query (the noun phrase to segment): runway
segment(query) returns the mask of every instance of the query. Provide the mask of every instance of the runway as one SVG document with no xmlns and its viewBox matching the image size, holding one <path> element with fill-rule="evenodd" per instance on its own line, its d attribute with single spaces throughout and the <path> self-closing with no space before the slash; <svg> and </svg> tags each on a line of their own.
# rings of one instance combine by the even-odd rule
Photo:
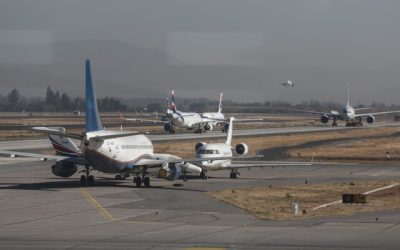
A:
<svg viewBox="0 0 400 250">
<path fill-rule="evenodd" d="M 398 249 L 400 245 L 400 211 L 392 211 L 368 213 L 351 216 L 326 217 L 294 221 L 261 221 L 239 209 L 213 199 L 207 195 L 207 191 L 250 186 L 272 186 L 304 183 L 306 177 L 311 183 L 328 182 L 347 182 L 365 179 L 400 178 L 400 166 L 368 164 L 362 165 L 331 165 L 304 167 L 269 168 L 248 170 L 242 170 L 240 178 L 235 180 L 229 179 L 228 172 L 212 172 L 209 180 L 196 180 L 170 182 L 162 180 L 152 180 L 153 188 L 134 188 L 130 180 L 116 181 L 109 176 L 95 172 L 96 186 L 82 188 L 78 186 L 78 173 L 69 179 L 56 178 L 49 170 L 51 162 L 33 162 L 21 161 L 14 163 L 10 159 L 0 166 L 0 248 L 5 249 L 176 249 L 345 249 Z M 177 182 L 184 186 L 173 186 Z"/>
<path fill-rule="evenodd" d="M 233 132 L 234 137 L 241 137 L 262 136 L 286 134 L 306 133 L 315 132 L 325 132 L 341 130 L 363 129 L 364 128 L 343 127 L 339 127 L 319 126 L 313 127 L 308 126 L 304 127 L 291 127 L 275 128 L 259 129 L 237 130 Z M 149 134 L 147 135 L 152 142 L 157 143 L 168 142 L 176 140 L 193 140 L 191 139 L 199 140 L 204 139 L 225 138 L 227 133 L 215 132 L 210 132 L 208 133 L 199 134 L 191 133 L 167 134 Z M 50 148 L 51 146 L 50 141 L 46 138 L 42 139 L 28 139 L 14 140 L 0 141 L 0 150 L 18 150 Z M 371 126 L 366 126 L 365 128 L 374 127 L 395 126 L 399 124 L 384 123 Z"/>
</svg>

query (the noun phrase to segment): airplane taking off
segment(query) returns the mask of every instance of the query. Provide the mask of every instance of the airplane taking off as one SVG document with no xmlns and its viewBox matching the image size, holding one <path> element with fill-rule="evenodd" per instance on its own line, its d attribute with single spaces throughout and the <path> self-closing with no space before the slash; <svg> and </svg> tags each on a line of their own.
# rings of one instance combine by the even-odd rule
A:
<svg viewBox="0 0 400 250">
<path fill-rule="evenodd" d="M 186 174 L 186 172 L 200 174 L 203 169 L 191 163 L 206 160 L 212 161 L 228 158 L 224 157 L 205 159 L 182 159 L 174 155 L 166 154 L 157 154 L 153 152 L 153 144 L 146 136 L 135 132 L 127 132 L 114 130 L 107 130 L 103 129 L 98 113 L 96 97 L 92 80 L 90 64 L 89 60 L 86 60 L 86 98 L 85 103 L 86 123 L 85 121 L 86 132 L 82 134 L 65 133 L 65 130 L 58 128 L 37 127 L 33 128 L 39 131 L 50 135 L 50 139 L 58 155 L 48 155 L 24 152 L 0 151 L 1 154 L 39 158 L 45 160 L 52 159 L 57 161 L 52 167 L 52 173 L 57 176 L 64 177 L 69 177 L 76 173 L 79 165 L 85 166 L 84 174 L 80 178 L 81 185 L 94 185 L 94 176 L 90 174 L 94 169 L 104 173 L 124 174 L 125 175 L 134 174 L 133 182 L 139 187 L 144 183 L 145 188 L 150 186 L 150 180 L 149 175 L 173 181 Z M 75 146 L 71 139 L 64 140 L 64 138 L 71 138 L 81 140 L 80 150 Z"/>
<path fill-rule="evenodd" d="M 177 109 L 174 90 L 172 90 L 171 108 L 166 111 L 165 119 L 161 120 L 153 120 L 133 118 L 125 118 L 120 114 L 121 119 L 128 121 L 149 122 L 163 124 L 164 126 L 164 130 L 174 135 L 176 131 L 176 127 L 183 128 L 190 130 L 195 130 L 196 133 L 201 133 L 207 131 L 211 131 L 216 125 L 220 124 L 224 124 L 222 132 L 226 132 L 228 124 L 222 112 L 222 92 L 220 98 L 219 108 L 218 112 L 205 113 L 201 114 L 192 112 L 182 112 Z"/>
<path fill-rule="evenodd" d="M 375 122 L 375 115 L 398 113 L 400 112 L 400 110 L 394 111 L 375 112 L 359 114 L 356 114 L 356 111 L 362 110 L 371 109 L 371 107 L 355 109 L 350 104 L 350 100 L 349 87 L 348 85 L 347 94 L 347 104 L 338 111 L 332 111 L 327 113 L 314 111 L 300 110 L 293 110 L 303 112 L 319 115 L 321 115 L 321 123 L 327 123 L 331 117 L 333 120 L 332 126 L 337 126 L 336 120 L 346 121 L 346 126 L 354 126 L 354 127 L 363 125 L 362 120 L 363 117 L 367 117 L 366 118 L 367 123 L 371 124 Z"/>
<path fill-rule="evenodd" d="M 292 81 L 292 79 L 290 79 L 285 82 L 281 82 L 280 84 L 286 87 L 293 87 L 299 83 Z"/>
<path fill-rule="evenodd" d="M 232 143 L 233 125 L 234 117 L 231 117 L 230 120 L 227 138 L 225 143 L 214 143 L 208 144 L 204 142 L 200 142 L 195 145 L 196 158 L 204 159 L 204 161 L 201 161 L 199 165 L 202 169 L 202 172 L 200 173 L 200 177 L 207 178 L 207 171 L 226 170 L 231 170 L 230 174 L 230 178 L 237 178 L 237 175 L 240 175 L 238 171 L 241 168 L 265 167 L 286 166 L 309 166 L 313 163 L 301 162 L 284 162 L 266 161 L 254 163 L 247 163 L 243 162 L 239 163 L 232 163 L 232 159 L 235 159 L 235 157 L 233 155 L 233 151 L 239 156 L 236 159 L 241 159 L 246 158 L 245 155 L 247 155 L 249 148 L 245 143 L 239 143 L 232 150 L 231 141 Z M 223 159 L 211 161 L 207 160 L 214 157 L 218 158 L 223 157 L 228 157 L 228 159 Z M 247 158 L 253 158 L 258 156 L 251 156 Z"/>
</svg>

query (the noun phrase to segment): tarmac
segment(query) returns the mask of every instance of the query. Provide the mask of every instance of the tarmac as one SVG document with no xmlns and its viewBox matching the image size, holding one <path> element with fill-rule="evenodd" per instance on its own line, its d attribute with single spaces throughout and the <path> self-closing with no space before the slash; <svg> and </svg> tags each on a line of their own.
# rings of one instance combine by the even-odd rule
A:
<svg viewBox="0 0 400 250">
<path fill-rule="evenodd" d="M 302 184 L 307 178 L 310 183 L 335 182 L 348 182 L 367 179 L 392 179 L 400 177 L 400 166 L 393 164 L 317 165 L 306 167 L 291 167 L 242 170 L 239 179 L 229 179 L 229 171 L 209 172 L 209 180 L 191 179 L 187 182 L 180 180 L 174 182 L 152 179 L 152 188 L 135 188 L 130 179 L 116 181 L 112 176 L 94 172 L 96 182 L 94 187 L 79 187 L 79 173 L 67 179 L 54 177 L 50 170 L 51 162 L 41 162 L 23 158 L 0 158 L 0 249 L 7 249 L 198 249 L 379 249 L 400 249 L 400 210 L 357 214 L 352 216 L 320 217 L 300 220 L 262 221 L 240 209 L 216 200 L 207 195 L 208 191 L 255 186 Z"/>
</svg>

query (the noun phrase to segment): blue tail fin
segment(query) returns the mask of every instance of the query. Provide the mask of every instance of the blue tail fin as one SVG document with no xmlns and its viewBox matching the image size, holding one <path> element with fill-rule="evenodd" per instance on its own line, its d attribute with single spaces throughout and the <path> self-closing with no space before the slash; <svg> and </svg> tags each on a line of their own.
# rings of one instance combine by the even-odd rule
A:
<svg viewBox="0 0 400 250">
<path fill-rule="evenodd" d="M 91 69 L 89 60 L 86 60 L 86 97 L 85 101 L 86 123 L 86 132 L 90 132 L 102 130 L 103 128 L 101 123 L 100 120 L 98 112 L 96 96 L 92 80 Z"/>
</svg>

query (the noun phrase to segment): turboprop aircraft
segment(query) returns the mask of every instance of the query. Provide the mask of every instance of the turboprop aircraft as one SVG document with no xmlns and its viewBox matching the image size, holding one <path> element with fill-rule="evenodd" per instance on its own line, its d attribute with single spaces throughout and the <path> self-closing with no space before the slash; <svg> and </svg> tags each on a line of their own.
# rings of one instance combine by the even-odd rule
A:
<svg viewBox="0 0 400 250">
<path fill-rule="evenodd" d="M 346 122 L 345 125 L 354 127 L 359 126 L 363 126 L 362 119 L 365 116 L 367 123 L 371 124 L 375 122 L 375 115 L 398 113 L 400 112 L 400 110 L 395 111 L 375 112 L 359 114 L 356 114 L 356 111 L 371 109 L 371 107 L 354 109 L 350 104 L 349 85 L 347 91 L 347 104 L 342 107 L 339 111 L 332 110 L 331 112 L 322 112 L 302 110 L 293 110 L 295 111 L 304 112 L 319 115 L 321 115 L 320 119 L 321 123 L 328 123 L 329 119 L 333 119 L 332 126 L 337 126 L 337 120 L 341 120 Z"/>
<path fill-rule="evenodd" d="M 249 148 L 245 143 L 241 143 L 237 144 L 233 149 L 231 145 L 232 141 L 233 127 L 234 116 L 230 118 L 228 133 L 225 143 L 214 143 L 208 144 L 204 142 L 200 142 L 195 145 L 196 158 L 205 159 L 198 164 L 202 169 L 199 177 L 207 178 L 207 171 L 226 170 L 231 170 L 230 174 L 230 178 L 237 178 L 237 175 L 240 175 L 238 171 L 241 168 L 263 167 L 286 166 L 309 166 L 313 164 L 310 162 L 282 162 L 268 161 L 253 163 L 249 163 L 241 162 L 231 163 L 234 158 L 233 151 L 241 158 L 245 158 L 244 156 L 248 154 Z M 223 157 L 228 157 L 227 159 L 223 159 L 211 161 L 207 160 L 214 157 L 218 158 Z"/>
<path fill-rule="evenodd" d="M 34 129 L 50 135 L 50 139 L 57 139 L 52 141 L 53 145 L 56 145 L 56 152 L 60 155 L 48 155 L 24 152 L 0 151 L 1 154 L 6 154 L 14 156 L 22 156 L 38 158 L 45 160 L 52 159 L 57 161 L 51 168 L 54 175 L 62 177 L 69 177 L 76 173 L 78 169 L 78 165 L 83 165 L 85 174 L 80 177 L 80 181 L 81 185 L 94 185 L 94 176 L 90 174 L 94 169 L 104 173 L 127 174 L 125 175 L 134 174 L 133 182 L 139 187 L 143 182 L 145 187 L 150 187 L 150 181 L 149 175 L 169 180 L 175 180 L 188 172 L 200 174 L 201 168 L 191 163 L 201 161 L 204 159 L 182 159 L 178 156 L 167 154 L 157 154 L 153 152 L 153 144 L 146 136 L 135 132 L 128 132 L 116 130 L 107 130 L 103 129 L 99 116 L 89 60 L 86 60 L 86 95 L 85 106 L 86 120 L 85 125 L 86 129 L 85 133 L 79 134 L 67 133 L 61 129 L 48 128 L 44 127 L 37 127 Z M 69 138 L 81 140 L 81 147 L 79 151 L 69 139 L 60 144 L 61 138 Z M 217 159 L 213 158 L 208 160 L 212 161 Z"/>
<path fill-rule="evenodd" d="M 221 92 L 219 108 L 218 112 L 206 113 L 201 114 L 192 112 L 183 112 L 178 110 L 176 106 L 174 89 L 172 90 L 171 109 L 167 109 L 165 119 L 161 120 L 153 120 L 133 118 L 124 118 L 120 113 L 120 118 L 126 121 L 130 121 L 149 122 L 163 124 L 164 126 L 164 130 L 174 135 L 176 131 L 176 127 L 185 128 L 189 130 L 193 130 L 197 133 L 201 133 L 203 132 L 212 130 L 215 125 L 220 124 L 228 124 L 222 112 L 222 94 Z M 227 126 L 223 126 L 223 133 L 227 128 Z"/>
</svg>

